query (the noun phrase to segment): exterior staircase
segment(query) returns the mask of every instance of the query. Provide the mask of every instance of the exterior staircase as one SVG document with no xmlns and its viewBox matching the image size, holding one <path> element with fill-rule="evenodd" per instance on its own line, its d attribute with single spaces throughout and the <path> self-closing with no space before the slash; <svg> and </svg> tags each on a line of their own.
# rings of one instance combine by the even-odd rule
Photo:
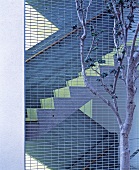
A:
<svg viewBox="0 0 139 170">
<path fill-rule="evenodd" d="M 40 130 L 37 128 L 40 128 L 42 132 L 42 126 L 44 127 L 44 124 L 46 124 L 44 129 L 45 131 L 50 130 L 50 128 L 55 126 L 62 121 L 71 114 L 78 110 L 79 109 L 91 118 L 100 124 L 108 130 L 108 131 L 113 132 L 119 132 L 118 126 L 114 115 L 110 109 L 98 98 L 95 96 L 93 96 L 91 92 L 85 87 L 84 83 L 83 78 L 79 72 L 77 77 L 66 82 L 66 86 L 58 89 L 53 90 L 53 97 L 46 98 L 40 99 L 40 102 L 41 108 L 28 108 L 27 110 L 27 114 L 28 116 L 26 120 L 27 122 L 28 120 L 27 127 L 30 127 L 31 125 L 30 121 L 36 121 L 36 132 Z M 99 75 L 95 73 L 97 72 L 90 70 L 92 69 L 87 69 L 86 71 L 89 82 L 93 82 L 93 84 L 97 89 L 103 95 L 107 98 L 111 98 L 110 97 L 103 89 L 103 88 L 98 81 L 96 81 L 99 77 Z M 102 57 L 103 60 L 104 58 L 106 62 L 105 64 L 101 64 L 100 68 L 101 69 L 97 71 L 101 73 L 104 72 L 108 72 L 112 69 L 114 68 L 114 60 L 113 58 L 114 52 L 112 52 Z M 120 94 L 123 89 L 121 90 L 123 86 L 123 82 L 119 80 L 117 88 L 117 95 Z M 108 85 L 112 83 L 114 77 L 110 75 L 106 80 Z M 125 96 L 126 98 L 124 91 L 123 93 L 122 91 L 123 95 L 118 101 L 122 103 L 125 102 Z M 45 120 L 46 122 L 42 125 L 41 121 L 43 121 L 40 115 L 41 115 L 46 114 Z M 120 110 L 121 108 L 122 113 L 124 113 L 124 110 L 122 108 L 122 104 Z M 51 120 L 49 127 L 48 125 L 47 120 L 49 123 L 49 120 Z M 107 119 L 110 119 L 109 120 L 112 124 L 108 123 Z M 116 129 L 112 129 L 113 125 Z M 36 134 L 31 133 L 33 134 L 31 136 Z M 53 119 L 53 123 L 51 122 Z M 45 128 L 50 127 L 47 129 Z"/>
<path fill-rule="evenodd" d="M 92 93 L 85 87 L 84 83 L 83 78 L 79 72 L 77 77 L 67 81 L 66 86 L 58 89 L 53 90 L 53 97 L 46 98 L 40 99 L 41 108 L 28 108 L 27 113 L 28 117 L 26 119 L 26 150 L 27 154 L 34 158 L 50 169 L 59 170 L 59 169 L 63 170 L 68 169 L 76 170 L 83 169 L 104 169 L 112 170 L 118 168 L 118 137 L 119 129 L 116 120 L 115 116 L 109 108 L 98 98 L 92 95 Z M 119 97 L 118 102 L 120 105 L 120 111 L 123 119 L 125 111 L 123 105 L 126 101 L 126 94 L 124 91 L 124 86 L 123 82 L 119 79 L 117 87 L 117 96 L 121 96 Z M 102 57 L 102 59 L 105 59 L 106 63 L 101 65 L 99 72 L 108 72 L 114 68 L 114 52 L 112 52 Z M 103 90 L 102 86 L 100 86 L 98 81 L 95 80 L 100 76 L 90 69 L 87 69 L 86 71 L 89 81 L 94 83 L 94 85 L 101 94 L 110 99 L 108 94 Z M 106 81 L 108 85 L 112 83 L 113 77 L 112 75 L 109 75 Z"/>
<path fill-rule="evenodd" d="M 84 83 L 83 78 L 79 72 L 77 77 L 67 81 L 66 86 L 58 89 L 53 90 L 54 97 L 40 99 L 41 108 L 28 108 L 27 113 L 28 117 L 26 119 L 26 150 L 27 154 L 34 158 L 50 169 L 59 170 L 59 169 L 63 170 L 68 169 L 76 170 L 83 169 L 97 169 L 95 168 L 115 169 L 118 162 L 118 136 L 116 132 L 112 132 L 113 122 L 110 126 L 106 121 L 108 119 L 113 121 L 113 115 L 106 106 L 101 103 L 101 101 L 91 94 L 91 92 L 85 87 Z M 101 57 L 106 60 L 106 63 L 101 65 L 99 72 L 108 71 L 114 67 L 113 52 L 108 55 Z M 99 91 L 102 91 L 107 98 L 108 96 L 102 89 L 102 88 L 96 80 L 100 76 L 90 69 L 86 70 L 89 81 L 94 82 L 94 84 Z M 109 78 L 109 83 L 112 79 Z M 98 104 L 95 103 L 100 103 L 100 108 Z M 105 114 L 105 119 L 104 116 L 104 112 Z"/>
<path fill-rule="evenodd" d="M 92 169 L 105 169 L 109 170 L 115 169 L 118 164 L 118 135 L 115 133 L 111 133 L 107 131 L 107 130 L 97 123 L 92 119 L 91 119 L 79 110 L 77 110 L 64 120 L 59 123 L 48 131 L 44 131 L 35 136 L 36 137 L 29 141 L 26 141 L 26 153 L 32 157 L 38 160 L 49 169 L 58 170 L 64 170 L 69 169 L 73 170 Z M 45 114 L 42 114 L 44 119 L 50 117 Z M 49 121 L 48 122 L 49 125 Z"/>
<path fill-rule="evenodd" d="M 29 155 L 48 167 L 50 169 L 59 170 L 72 169 L 70 170 L 105 169 L 112 170 L 118 168 L 114 165 L 118 165 L 118 135 L 119 130 L 115 116 L 110 109 L 90 92 L 85 86 L 80 71 L 79 46 L 78 30 L 73 31 L 72 27 L 77 21 L 76 17 L 71 17 L 76 19 L 71 22 L 67 22 L 71 19 L 67 12 L 63 18 L 63 14 L 60 9 L 61 5 L 74 9 L 73 4 L 75 3 L 68 1 L 51 1 L 51 6 L 49 5 L 49 1 L 46 1 L 41 0 L 36 5 L 34 0 L 28 0 L 26 1 L 35 8 L 44 16 L 60 29 L 58 31 L 26 52 L 26 104 L 27 108 L 26 129 L 26 151 Z M 113 69 L 115 64 L 113 56 L 114 56 L 112 38 L 109 37 L 109 42 L 103 43 L 105 38 L 109 36 L 112 25 L 106 26 L 111 21 L 107 16 L 103 16 L 103 20 L 107 20 L 108 23 L 101 24 L 101 20 L 97 20 L 98 29 L 108 29 L 103 34 L 100 41 L 101 49 L 96 51 L 97 57 L 105 60 L 106 64 L 101 64 L 99 72 L 108 72 Z M 123 107 L 126 101 L 126 96 L 124 90 L 124 85 L 122 81 L 118 81 L 117 92 L 117 96 L 121 96 L 118 101 L 122 118 L 125 116 L 125 111 Z M 97 90 L 107 98 L 109 98 L 108 94 L 104 92 L 102 88 L 96 80 L 100 76 L 88 68 L 86 71 L 89 81 L 93 83 Z M 101 0 L 95 13 L 96 14 L 103 9 Z M 110 85 L 113 77 L 109 75 L 106 79 L 107 84 Z M 72 15 L 76 15 L 76 10 L 72 11 Z M 55 19 L 57 15 L 61 19 Z M 89 40 L 87 45 L 88 47 L 91 41 Z M 88 29 L 91 24 L 92 20 L 88 25 Z M 46 12 L 45 8 L 50 9 Z M 52 8 L 54 4 L 56 8 Z M 88 52 L 86 48 L 84 52 Z"/>
</svg>

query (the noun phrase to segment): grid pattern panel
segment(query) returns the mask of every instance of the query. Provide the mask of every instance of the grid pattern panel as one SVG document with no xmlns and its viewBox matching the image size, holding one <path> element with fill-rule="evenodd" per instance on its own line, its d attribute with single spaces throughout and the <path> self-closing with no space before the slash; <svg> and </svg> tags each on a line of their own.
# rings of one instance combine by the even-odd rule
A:
<svg viewBox="0 0 139 170">
<path fill-rule="evenodd" d="M 118 168 L 118 162 L 119 158 L 118 149 L 119 146 L 118 139 L 119 128 L 114 115 L 110 109 L 99 99 L 92 95 L 90 91 L 85 87 L 81 73 L 79 46 L 79 36 L 83 33 L 79 23 L 75 8 L 75 0 L 63 0 L 59 1 L 51 0 L 26 0 L 25 10 L 26 20 L 26 54 L 25 58 L 26 68 L 26 147 L 26 170 L 64 170 L 68 169 L 75 170 L 112 170 Z M 99 73 L 108 72 L 115 67 L 112 32 L 113 23 L 112 19 L 103 12 L 104 8 L 103 1 L 94 1 L 89 11 L 94 11 L 89 13 L 87 26 L 88 34 L 85 46 L 85 56 L 87 53 L 91 42 L 90 29 L 93 24 L 97 30 L 104 30 L 99 37 L 99 42 L 98 47 L 92 55 L 93 59 L 103 59 L 107 63 L 100 65 Z M 86 69 L 86 73 L 88 78 L 100 92 L 104 97 L 109 98 L 108 94 L 104 91 L 97 80 L 100 76 L 90 69 Z M 126 100 L 126 96 L 122 82 L 118 81 L 117 94 L 119 98 L 120 113 L 125 112 L 124 107 Z M 113 77 L 109 76 L 106 80 L 107 84 L 111 84 Z M 125 114 L 122 114 L 123 119 Z"/>
<path fill-rule="evenodd" d="M 27 50 L 40 42 L 49 36 L 57 31 L 59 29 L 50 22 L 35 9 L 30 5 L 26 2 L 25 7 L 25 27 L 26 25 L 25 29 L 26 37 L 25 35 L 26 41 L 26 50 Z"/>
</svg>

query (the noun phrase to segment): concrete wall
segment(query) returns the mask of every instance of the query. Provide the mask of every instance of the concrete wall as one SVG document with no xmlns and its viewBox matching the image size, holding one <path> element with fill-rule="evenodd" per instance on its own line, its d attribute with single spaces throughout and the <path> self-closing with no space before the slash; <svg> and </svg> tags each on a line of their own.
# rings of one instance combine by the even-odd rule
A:
<svg viewBox="0 0 139 170">
<path fill-rule="evenodd" d="M 2 1 L 0 7 L 0 65 L 0 170 L 24 170 L 24 1 L 13 0 Z"/>
</svg>

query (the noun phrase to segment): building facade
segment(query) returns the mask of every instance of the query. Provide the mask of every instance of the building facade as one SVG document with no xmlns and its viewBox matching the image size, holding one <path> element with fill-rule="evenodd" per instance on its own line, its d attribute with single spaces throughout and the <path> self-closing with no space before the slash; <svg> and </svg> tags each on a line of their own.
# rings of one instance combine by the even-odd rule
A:
<svg viewBox="0 0 139 170">
<path fill-rule="evenodd" d="M 119 128 L 114 113 L 98 98 L 92 95 L 90 91 L 85 86 L 81 72 L 79 38 L 82 32 L 81 26 L 78 20 L 74 0 L 69 1 L 65 0 L 58 1 L 52 0 L 50 1 L 46 0 L 26 0 L 25 5 L 25 73 L 26 78 L 25 83 L 26 123 L 25 131 L 26 142 L 25 140 L 26 156 L 26 170 L 36 169 L 61 170 L 71 169 L 72 170 L 101 170 L 113 170 L 119 168 Z M 91 57 L 96 60 L 105 60 L 105 63 L 101 63 L 100 66 L 96 66 L 98 73 L 109 72 L 115 67 L 115 56 L 113 40 L 113 19 L 104 13 L 105 6 L 103 1 L 94 1 L 89 11 L 87 26 L 88 34 L 85 46 L 85 54 L 87 54 L 92 40 L 91 31 L 93 26 L 97 32 L 101 32 L 98 42 L 98 48 L 93 51 Z M 138 151 L 139 143 L 137 125 L 139 123 L 138 112 L 138 105 L 136 108 L 134 123 L 130 138 L 131 148 L 131 169 L 139 168 L 137 159 L 139 156 Z M 117 86 L 117 92 L 119 108 L 122 117 L 124 120 L 125 112 L 126 96 L 124 84 L 120 79 Z M 100 75 L 88 67 L 86 71 L 89 81 L 93 83 L 97 90 L 106 98 L 110 99 L 110 97 L 103 89 L 98 80 Z M 110 85 L 113 81 L 113 76 L 108 76 L 105 81 Z M 136 99 L 137 103 L 139 99 L 139 94 L 137 92 Z M 130 39 L 129 44 L 130 47 Z"/>
</svg>

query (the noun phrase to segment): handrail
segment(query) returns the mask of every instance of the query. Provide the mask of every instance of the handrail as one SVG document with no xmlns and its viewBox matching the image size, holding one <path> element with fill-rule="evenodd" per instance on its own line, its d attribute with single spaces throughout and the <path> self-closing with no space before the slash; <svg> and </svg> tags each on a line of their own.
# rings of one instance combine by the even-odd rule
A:
<svg viewBox="0 0 139 170">
<path fill-rule="evenodd" d="M 139 149 L 138 149 L 130 156 L 130 160 L 131 159 L 139 153 Z"/>
<path fill-rule="evenodd" d="M 34 58 L 43 53 L 50 48 L 56 45 L 57 43 L 58 45 L 61 41 L 69 36 L 82 28 L 81 26 L 77 28 L 67 34 L 58 40 L 53 43 L 42 50 L 38 52 L 29 58 L 24 62 L 28 63 L 29 62 Z M 91 19 L 87 21 L 87 24 L 91 22 L 91 21 L 97 19 L 95 18 L 100 18 L 105 15 L 106 15 L 105 11 L 103 11 L 103 12 L 99 14 Z"/>
<path fill-rule="evenodd" d="M 96 160 L 104 156 L 102 155 L 106 155 L 104 154 L 107 153 L 109 150 L 111 148 L 115 145 L 114 144 L 110 145 L 109 147 L 106 147 L 108 148 L 102 151 L 104 152 L 98 155 L 97 154 L 97 158 L 91 161 L 91 164 L 95 163 L 96 162 L 98 161 Z M 82 169 L 84 170 L 88 169 L 88 168 L 90 165 L 90 164 L 86 166 Z"/>
</svg>

